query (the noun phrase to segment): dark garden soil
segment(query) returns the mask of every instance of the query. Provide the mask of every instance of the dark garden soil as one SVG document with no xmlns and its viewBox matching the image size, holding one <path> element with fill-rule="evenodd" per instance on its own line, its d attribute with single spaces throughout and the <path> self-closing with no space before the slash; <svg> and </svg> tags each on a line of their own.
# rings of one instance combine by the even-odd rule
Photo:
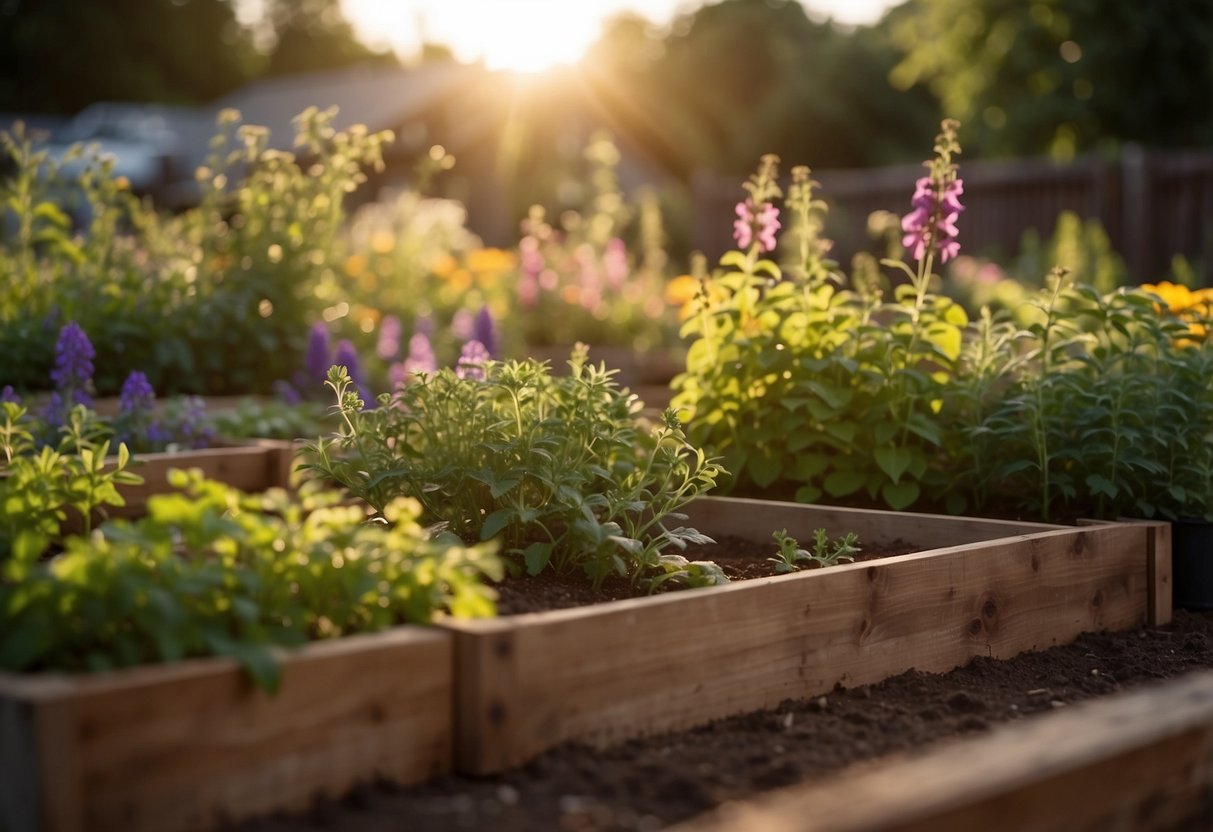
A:
<svg viewBox="0 0 1213 832">
<path fill-rule="evenodd" d="M 495 585 L 498 592 L 498 614 L 510 615 L 585 606 L 603 602 L 644 596 L 647 591 L 622 578 L 609 578 L 595 591 L 582 572 L 558 575 L 546 570 L 541 575 L 510 577 Z M 777 576 L 776 564 L 767 559 L 777 555 L 777 547 L 773 541 L 762 543 L 739 537 L 723 537 L 714 544 L 690 546 L 681 553 L 690 560 L 711 560 L 716 562 L 731 581 Z M 863 561 L 919 551 L 920 547 L 899 540 L 860 553 L 855 560 Z M 676 584 L 664 584 L 662 591 L 682 591 Z M 801 568 L 818 568 L 811 564 Z"/>
<path fill-rule="evenodd" d="M 746 799 L 770 789 L 820 778 L 859 761 L 920 748 L 945 738 L 980 734 L 999 724 L 1027 718 L 1085 700 L 1213 666 L 1213 616 L 1180 611 L 1171 626 L 1122 633 L 1084 635 L 1072 644 L 1003 661 L 979 658 L 963 668 L 939 675 L 910 672 L 875 685 L 846 690 L 722 720 L 692 731 L 637 740 L 606 751 L 571 745 L 559 747 L 520 769 L 484 779 L 449 777 L 409 789 L 380 784 L 364 786 L 343 800 L 323 802 L 303 816 L 266 818 L 242 827 L 243 832 L 330 830 L 345 832 L 432 832 L 438 830 L 586 830 L 654 830 L 692 817 L 726 801 Z"/>
</svg>

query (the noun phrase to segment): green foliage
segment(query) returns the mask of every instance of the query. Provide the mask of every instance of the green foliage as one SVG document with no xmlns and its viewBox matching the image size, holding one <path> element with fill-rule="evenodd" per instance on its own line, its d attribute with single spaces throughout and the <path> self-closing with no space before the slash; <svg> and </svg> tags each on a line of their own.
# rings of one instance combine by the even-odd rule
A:
<svg viewBox="0 0 1213 832">
<path fill-rule="evenodd" d="M 439 523 L 466 541 L 501 539 L 505 553 L 529 572 L 581 570 L 597 585 L 610 575 L 624 576 L 652 587 L 672 579 L 702 586 L 726 581 L 716 564 L 689 561 L 677 552 L 690 543 L 711 542 L 691 528 L 667 526 L 668 519 L 682 519 L 677 510 L 713 485 L 720 468 L 688 443 L 673 413 L 649 431 L 636 419 L 641 403 L 614 383 L 604 367 L 587 365 L 584 346 L 570 360 L 571 375 L 553 378 L 544 363 L 514 361 L 419 376 L 367 411 L 342 367 L 334 367 L 328 376 L 344 424 L 338 432 L 309 446 L 306 468 L 342 485 L 379 512 L 401 494 L 421 501 L 426 522 Z"/>
<path fill-rule="evenodd" d="M 1207 0 L 1180 4 L 1139 3 L 1134 0 L 1059 0 L 1029 3 L 1012 0 L 936 0 L 903 5 L 890 17 L 893 37 L 905 56 L 890 77 L 900 89 L 925 82 L 939 98 L 945 111 L 966 122 L 965 142 L 983 156 L 1052 154 L 1061 158 L 1126 142 L 1183 147 L 1206 145 L 1213 136 L 1213 7 Z"/>
<path fill-rule="evenodd" d="M 197 175 L 203 194 L 201 205 L 175 216 L 160 216 L 133 198 L 105 160 L 90 158 L 65 192 L 58 167 L 19 134 L 4 137 L 4 146 L 16 169 L 13 177 L 0 185 L 0 201 L 15 233 L 0 239 L 0 271 L 9 276 L 0 295 L 0 351 L 8 357 L 0 383 L 37 390 L 49 375 L 55 334 L 61 321 L 76 320 L 88 333 L 97 351 L 97 391 L 114 394 L 130 368 L 129 355 L 145 357 L 142 369 L 158 392 L 267 392 L 272 381 L 288 377 L 301 364 L 307 324 L 320 314 L 314 290 L 334 264 L 345 196 L 364 180 L 363 167 L 379 165 L 388 134 L 368 134 L 362 127 L 333 131 L 333 113 L 311 109 L 298 116 L 297 155 L 269 149 L 265 129 L 238 125 L 236 113 L 222 114 L 210 161 Z M 77 194 L 91 219 L 81 233 L 73 233 L 67 218 L 71 192 Z"/>
<path fill-rule="evenodd" d="M 861 551 L 857 535 L 849 533 L 831 542 L 824 529 L 815 529 L 814 534 L 814 547 L 812 552 L 802 548 L 797 540 L 787 534 L 787 529 L 773 531 L 773 537 L 779 548 L 777 557 L 767 559 L 776 564 L 776 571 L 782 573 L 797 571 L 802 568 L 802 564 L 807 563 L 823 568 L 837 565 L 843 562 L 854 562 L 854 556 Z"/>
<path fill-rule="evenodd" d="M 271 648 L 385 628 L 403 622 L 427 623 L 446 612 L 459 617 L 492 615 L 493 595 L 480 578 L 501 578 L 500 565 L 489 545 L 463 546 L 448 539 L 432 539 L 418 523 L 419 504 L 406 498 L 387 503 L 376 522 L 367 522 L 364 510 L 344 504 L 339 492 L 317 491 L 295 500 L 278 489 L 254 497 L 201 477 L 200 473 L 175 471 L 170 480 L 181 492 L 151 497 L 147 517 L 133 522 L 111 520 L 92 534 L 66 537 L 55 551 L 26 544 L 13 547 L 0 577 L 0 667 L 10 670 L 101 670 L 206 655 L 230 656 L 241 663 L 260 687 L 273 691 L 279 683 L 279 667 Z"/>
<path fill-rule="evenodd" d="M 318 404 L 305 402 L 291 404 L 278 400 L 256 400 L 248 398 L 241 400 L 234 409 L 216 412 L 209 420 L 215 434 L 229 439 L 274 439 L 285 440 L 317 436 L 325 431 L 325 408 Z"/>
<path fill-rule="evenodd" d="M 912 282 L 898 286 L 888 301 L 877 286 L 861 281 L 852 289 L 839 288 L 835 265 L 825 259 L 813 215 L 823 210 L 805 170 L 789 197 L 794 229 L 787 273 L 772 260 L 762 259 L 756 245 L 748 253 L 730 252 L 720 259 L 723 270 L 706 283 L 696 313 L 683 324 L 682 336 L 693 339 L 688 351 L 686 372 L 675 378 L 674 408 L 686 411 L 689 437 L 721 454 L 734 480 L 729 484 L 747 489 L 794 488 L 797 500 L 866 496 L 900 510 L 919 499 L 943 439 L 935 416 L 944 396 L 944 384 L 959 358 L 967 317 L 960 305 L 928 290 L 930 273 L 912 274 Z"/>
<path fill-rule="evenodd" d="M 125 444 L 119 444 L 114 460 L 108 460 L 110 444 L 108 427 L 81 405 L 73 408 L 56 444 L 37 446 L 35 442 L 40 427 L 28 418 L 26 409 L 14 402 L 0 402 L 3 421 L 0 428 L 0 520 L 0 565 L 8 557 L 15 558 L 5 566 L 7 579 L 18 579 L 27 568 L 28 558 L 17 557 L 21 553 L 40 552 L 59 537 L 63 525 L 70 517 L 80 520 L 86 532 L 91 528 L 99 510 L 106 506 L 122 506 L 126 503 L 117 489 L 118 485 L 142 483 L 142 478 L 127 470 L 131 458 Z"/>
</svg>

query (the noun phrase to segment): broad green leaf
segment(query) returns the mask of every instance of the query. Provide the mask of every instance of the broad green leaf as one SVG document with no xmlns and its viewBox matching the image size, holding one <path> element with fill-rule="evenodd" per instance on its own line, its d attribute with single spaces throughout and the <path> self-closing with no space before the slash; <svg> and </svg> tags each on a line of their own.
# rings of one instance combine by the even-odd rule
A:
<svg viewBox="0 0 1213 832">
<path fill-rule="evenodd" d="M 920 487 L 916 482 L 909 481 L 902 483 L 889 483 L 884 485 L 881 490 L 881 495 L 889 506 L 895 510 L 902 510 L 913 504 L 920 494 Z"/>
<path fill-rule="evenodd" d="M 824 481 L 825 491 L 834 497 L 846 496 L 855 492 L 862 488 L 866 481 L 866 477 L 861 473 L 849 470 L 833 471 Z"/>
<path fill-rule="evenodd" d="M 908 448 L 896 446 L 886 446 L 875 449 L 874 457 L 880 469 L 896 484 L 914 460 L 914 453 Z"/>
</svg>

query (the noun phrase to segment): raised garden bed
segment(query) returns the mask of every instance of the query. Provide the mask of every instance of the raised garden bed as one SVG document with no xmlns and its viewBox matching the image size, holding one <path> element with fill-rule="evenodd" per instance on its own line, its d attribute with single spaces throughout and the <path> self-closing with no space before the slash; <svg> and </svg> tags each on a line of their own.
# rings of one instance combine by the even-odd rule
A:
<svg viewBox="0 0 1213 832">
<path fill-rule="evenodd" d="M 318 643 L 282 655 L 282 689 L 272 697 L 253 687 L 235 661 L 211 658 L 96 675 L 42 674 L 32 676 L 0 675 L 0 827 L 9 832 L 71 832 L 97 830 L 164 832 L 213 828 L 227 822 L 279 809 L 304 808 L 321 795 L 338 796 L 359 782 L 380 778 L 402 783 L 414 783 L 450 771 L 452 756 L 452 638 L 441 632 L 408 626 L 376 634 Z"/>
<path fill-rule="evenodd" d="M 1082 632 L 1125 629 L 1170 620 L 1169 539 L 1158 524 L 1108 524 L 1074 527 L 708 497 L 691 504 L 688 524 L 712 536 L 737 535 L 763 541 L 781 527 L 804 540 L 819 526 L 834 535 L 855 531 L 866 546 L 902 539 L 919 545 L 922 552 L 688 592 L 612 602 L 588 607 L 445 625 L 455 635 L 457 770 L 481 775 L 517 766 L 559 743 L 576 740 L 603 747 L 636 736 L 686 728 L 731 714 L 775 705 L 784 700 L 877 681 L 911 669 L 942 673 L 979 656 L 1001 658 L 1070 641 Z"/>
<path fill-rule="evenodd" d="M 123 508 L 107 508 L 108 514 L 120 516 L 138 516 L 146 512 L 147 501 L 150 496 L 175 490 L 168 483 L 168 472 L 172 469 L 201 469 L 206 477 L 218 480 L 246 492 L 261 492 L 273 487 L 289 487 L 295 448 L 291 442 L 275 440 L 255 440 L 245 443 L 237 443 L 204 449 L 165 453 L 139 454 L 130 470 L 145 479 L 141 485 L 124 485 L 119 489 L 127 503 Z"/>
<path fill-rule="evenodd" d="M 1206 670 L 1160 685 L 1044 715 L 1026 725 L 1006 726 L 979 738 L 950 743 L 908 759 L 896 758 L 809 784 L 789 788 L 752 803 L 730 804 L 707 816 L 675 827 L 678 832 L 887 832 L 948 832 L 1041 830 L 1207 830 L 1213 822 L 1209 785 L 1213 775 L 1213 672 Z"/>
</svg>

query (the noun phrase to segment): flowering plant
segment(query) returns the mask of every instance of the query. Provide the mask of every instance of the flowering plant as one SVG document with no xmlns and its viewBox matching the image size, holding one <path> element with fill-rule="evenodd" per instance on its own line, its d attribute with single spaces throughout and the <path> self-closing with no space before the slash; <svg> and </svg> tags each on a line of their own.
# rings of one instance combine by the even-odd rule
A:
<svg viewBox="0 0 1213 832">
<path fill-rule="evenodd" d="M 724 254 L 721 271 L 704 281 L 695 313 L 683 324 L 682 335 L 691 339 L 685 372 L 675 379 L 675 407 L 685 412 L 691 438 L 720 452 L 737 488 L 794 492 L 797 499 L 812 501 L 823 497 L 878 500 L 899 509 L 918 501 L 925 482 L 943 474 L 931 467 L 943 439 L 936 418 L 943 396 L 943 385 L 957 365 L 967 316 L 960 306 L 930 290 L 934 261 L 956 254 L 955 225 L 961 187 L 952 157 L 958 152 L 954 123 L 945 121 L 927 177 L 918 182 L 911 211 L 903 225 L 918 268 L 888 260 L 908 277 L 886 301 L 874 263 L 860 261 L 849 289 L 828 256 L 829 244 L 819 236 L 823 206 L 807 168 L 795 168 L 785 203 L 791 225 L 781 245 L 772 245 L 780 215 L 774 202 L 783 194 L 777 182 L 777 158 L 767 155 L 745 187 L 749 196 L 739 207 L 734 236 L 744 249 Z"/>
<path fill-rule="evenodd" d="M 677 509 L 712 487 L 720 468 L 688 443 L 676 418 L 669 412 L 658 426 L 646 430 L 638 420 L 639 402 L 616 385 L 605 367 L 588 365 L 583 345 L 569 361 L 570 375 L 555 378 L 541 362 L 493 362 L 473 348 L 466 352 L 457 369 L 421 375 L 380 400 L 378 409 L 367 410 L 344 368 L 334 366 L 328 375 L 342 420 L 341 430 L 308 446 L 305 468 L 343 486 L 379 513 L 400 495 L 421 501 L 424 522 L 437 523 L 467 541 L 501 539 L 505 555 L 534 575 L 546 569 L 583 571 L 597 586 L 609 576 L 622 576 L 652 588 L 671 579 L 698 585 L 724 582 L 724 575 L 714 563 L 689 561 L 678 553 L 687 543 L 708 541 L 692 529 L 668 525 L 669 519 L 681 519 Z"/>
</svg>

